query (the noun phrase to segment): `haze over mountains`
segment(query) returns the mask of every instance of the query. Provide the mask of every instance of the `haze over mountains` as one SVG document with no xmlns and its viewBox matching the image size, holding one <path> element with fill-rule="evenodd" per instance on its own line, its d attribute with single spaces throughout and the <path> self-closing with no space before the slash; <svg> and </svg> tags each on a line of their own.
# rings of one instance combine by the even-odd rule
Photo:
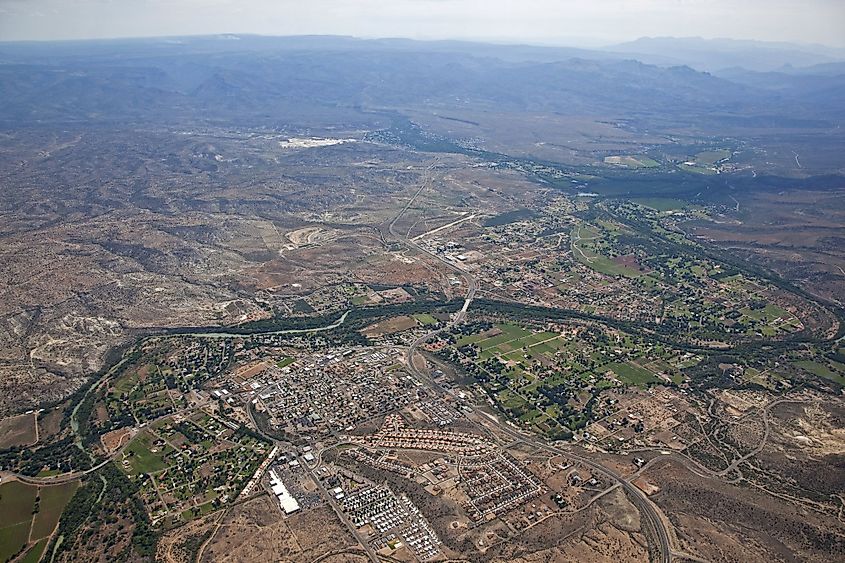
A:
<svg viewBox="0 0 845 563">
<path fill-rule="evenodd" d="M 734 67 L 739 67 L 754 71 L 789 71 L 794 67 L 805 67 L 845 61 L 845 50 L 819 45 L 802 45 L 780 42 L 769 42 L 727 39 L 706 39 L 695 37 L 684 38 L 664 37 L 645 37 L 634 41 L 607 47 L 606 51 L 616 53 L 626 53 L 643 62 L 662 65 L 687 65 L 702 71 L 715 72 Z"/>
<path fill-rule="evenodd" d="M 650 37 L 604 49 L 320 36 L 223 35 L 0 44 L 0 561 L 175 563 L 277 561 L 353 563 L 472 561 L 476 563 L 744 561 L 845 561 L 845 161 L 845 64 L 842 52 L 818 46 Z M 145 28 L 130 17 L 173 11 L 163 24 L 179 22 L 179 3 L 90 0 L 51 11 L 55 34 L 36 23 L 40 37 L 71 31 L 88 4 L 103 34 Z M 500 1 L 311 0 L 306 9 L 404 4 L 422 10 L 483 3 L 469 18 L 480 28 Z M 201 18 L 219 7 L 260 16 L 304 3 L 262 0 L 268 11 L 243 9 L 243 0 L 190 1 L 180 6 Z M 715 2 L 662 1 L 693 23 L 701 9 L 718 25 Z M 625 25 L 657 0 L 607 1 Z M 793 14 L 757 2 L 734 27 L 779 13 L 784 22 Z M 29 11 L 37 2 L 0 2 L 0 32 L 11 27 L 10 6 Z M 538 3 L 563 12 L 579 3 L 535 0 L 534 16 L 556 23 Z M 822 28 L 833 8 L 811 14 Z"/>
<path fill-rule="evenodd" d="M 722 120 L 726 116 L 764 116 L 770 124 L 811 123 L 832 128 L 845 114 L 844 66 L 835 57 L 837 50 L 762 43 L 687 39 L 646 39 L 600 51 L 566 48 L 496 45 L 451 41 L 424 42 L 399 39 L 367 40 L 333 36 L 277 37 L 227 35 L 198 37 L 51 43 L 0 43 L 0 93 L 5 101 L 0 116 L 5 123 L 39 122 L 43 120 L 100 121 L 135 119 L 170 122 L 186 119 L 265 119 L 286 107 L 340 107 L 366 109 L 404 106 L 494 108 L 498 111 L 557 112 L 568 115 L 624 115 L 628 118 L 671 112 L 675 117 L 696 116 L 705 121 Z"/>
</svg>

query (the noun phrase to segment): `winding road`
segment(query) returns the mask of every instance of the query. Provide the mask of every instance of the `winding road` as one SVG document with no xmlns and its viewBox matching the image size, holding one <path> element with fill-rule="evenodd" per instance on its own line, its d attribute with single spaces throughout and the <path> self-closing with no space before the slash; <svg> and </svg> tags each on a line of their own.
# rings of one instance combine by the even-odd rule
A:
<svg viewBox="0 0 845 563">
<path fill-rule="evenodd" d="M 622 476 L 602 465 L 585 457 L 553 446 L 540 440 L 536 437 L 517 430 L 493 416 L 492 420 L 502 432 L 517 440 L 556 455 L 562 455 L 578 461 L 621 487 L 641 515 L 642 527 L 648 541 L 651 562 L 671 563 L 673 555 L 669 532 L 664 521 L 653 504 L 649 501 L 644 493 Z M 417 244 L 415 239 L 399 236 L 394 229 L 395 224 L 410 207 L 423 190 L 430 185 L 432 165 L 426 171 L 426 177 L 422 184 L 405 206 L 391 222 L 388 229 L 391 235 L 413 249 L 433 257 L 461 275 L 466 280 L 468 291 L 462 308 L 455 314 L 450 323 L 415 339 L 407 349 L 405 363 L 411 374 L 439 394 L 448 394 L 445 390 L 425 372 L 417 367 L 414 360 L 418 347 L 441 332 L 464 321 L 468 310 L 478 290 L 478 283 L 472 275 L 440 256 L 429 251 Z"/>
</svg>

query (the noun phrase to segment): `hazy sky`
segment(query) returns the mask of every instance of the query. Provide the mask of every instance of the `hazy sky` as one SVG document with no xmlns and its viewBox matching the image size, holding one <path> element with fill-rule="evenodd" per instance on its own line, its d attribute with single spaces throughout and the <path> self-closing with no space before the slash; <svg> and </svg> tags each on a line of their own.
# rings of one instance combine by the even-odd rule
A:
<svg viewBox="0 0 845 563">
<path fill-rule="evenodd" d="M 312 34 L 340 34 L 368 37 L 455 38 L 559 44 L 604 44 L 633 39 L 640 36 L 695 36 L 823 43 L 845 47 L 845 0 L 0 0 L 0 40 L 90 38 L 175 35 L 233 32 L 275 35 Z"/>
</svg>

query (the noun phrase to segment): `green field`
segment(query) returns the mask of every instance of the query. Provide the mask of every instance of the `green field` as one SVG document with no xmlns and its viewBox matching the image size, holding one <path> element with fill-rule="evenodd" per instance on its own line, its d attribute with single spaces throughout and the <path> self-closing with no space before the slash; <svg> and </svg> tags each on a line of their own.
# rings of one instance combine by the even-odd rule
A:
<svg viewBox="0 0 845 563">
<path fill-rule="evenodd" d="M 198 505 L 189 509 L 184 510 L 180 515 L 183 521 L 188 522 L 196 518 L 207 515 L 215 510 L 215 508 L 211 501 Z"/>
<path fill-rule="evenodd" d="M 765 322 L 771 322 L 778 318 L 788 318 L 793 316 L 785 310 L 771 303 L 767 303 L 763 309 L 749 309 L 751 308 L 742 309 L 741 312 L 752 319 Z"/>
<path fill-rule="evenodd" d="M 662 198 L 656 197 L 654 198 L 646 198 L 632 199 L 631 201 L 638 204 L 661 212 L 683 209 L 687 204 L 681 200 L 672 198 Z"/>
<path fill-rule="evenodd" d="M 477 333 L 479 334 L 474 334 L 463 336 L 457 339 L 456 344 L 458 347 L 476 343 L 487 338 L 481 333 Z"/>
<path fill-rule="evenodd" d="M 586 256 L 581 255 L 577 250 L 573 255 L 581 263 L 600 273 L 611 276 L 619 276 L 633 278 L 637 278 L 641 276 L 640 272 L 636 270 L 614 262 L 610 259 L 604 256 L 598 255 L 591 256 L 585 251 Z"/>
<path fill-rule="evenodd" d="M 137 373 L 133 371 L 127 375 L 119 378 L 112 385 L 113 391 L 116 396 L 120 396 L 124 394 L 128 394 L 135 387 L 138 382 L 138 378 Z"/>
<path fill-rule="evenodd" d="M 732 156 L 732 152 L 727 149 L 718 149 L 716 150 L 699 152 L 695 158 L 695 162 L 700 165 L 707 166 L 712 166 L 718 162 L 729 158 Z"/>
<path fill-rule="evenodd" d="M 638 270 L 616 263 L 612 259 L 598 253 L 594 249 L 594 241 L 602 239 L 598 229 L 591 226 L 578 225 L 572 232 L 571 247 L 572 255 L 576 261 L 600 273 L 612 276 L 620 276 L 632 278 L 639 278 L 642 274 Z"/>
<path fill-rule="evenodd" d="M 611 363 L 606 366 L 609 370 L 613 371 L 622 382 L 633 385 L 644 386 L 649 383 L 657 383 L 661 381 L 652 373 L 645 369 L 635 365 L 628 363 L 623 364 L 619 363 Z"/>
<path fill-rule="evenodd" d="M 37 494 L 37 487 L 25 484 L 18 481 L 13 481 L 3 484 L 0 488 L 0 528 L 4 528 L 12 524 L 16 524 L 22 522 L 30 522 L 32 515 L 32 509 L 34 505 Z"/>
<path fill-rule="evenodd" d="M 45 548 L 47 544 L 47 538 L 45 538 L 40 540 L 28 550 L 22 559 L 20 559 L 20 563 L 38 563 Z"/>
<path fill-rule="evenodd" d="M 0 560 L 4 561 L 9 561 L 13 555 L 17 554 L 27 544 L 30 525 L 30 521 L 26 521 L 0 528 Z"/>
<path fill-rule="evenodd" d="M 516 394 L 508 390 L 504 390 L 497 394 L 497 398 L 503 407 L 509 409 L 519 412 L 525 408 L 527 404 L 523 398 Z"/>
<path fill-rule="evenodd" d="M 276 363 L 279 368 L 283 368 L 288 366 L 295 362 L 295 358 L 291 357 L 288 356 L 283 358 Z"/>
<path fill-rule="evenodd" d="M 817 376 L 834 381 L 842 385 L 845 385 L 845 377 L 842 373 L 835 371 L 827 365 L 818 362 L 810 361 L 797 361 L 793 363 L 797 367 Z"/>
<path fill-rule="evenodd" d="M 498 407 L 514 421 L 554 439 L 563 439 L 584 428 L 592 420 L 607 413 L 614 403 L 605 395 L 604 390 L 633 386 L 643 387 L 664 383 L 663 372 L 677 385 L 685 380 L 675 364 L 682 361 L 694 364 L 700 361 L 700 357 L 687 354 L 679 356 L 677 351 L 666 349 L 664 345 L 650 342 L 630 334 L 616 331 L 599 331 L 591 326 L 568 333 L 565 329 L 561 332 L 541 331 L 529 333 L 530 328 L 504 324 L 496 326 L 504 332 L 484 339 L 491 331 L 464 337 L 464 341 L 472 341 L 475 353 L 457 350 L 473 363 L 471 373 L 496 401 Z"/>
<path fill-rule="evenodd" d="M 166 446 L 156 452 L 151 451 L 153 448 L 152 444 L 154 437 L 147 432 L 141 432 L 130 444 L 125 450 L 124 455 L 128 457 L 131 469 L 129 472 L 133 474 L 152 473 L 165 469 L 167 466 L 164 460 L 165 456 L 172 452 L 172 448 Z"/>
<path fill-rule="evenodd" d="M 422 325 L 427 326 L 431 325 L 435 325 L 439 322 L 433 316 L 429 314 L 424 313 L 422 314 L 417 314 L 413 315 L 414 319 L 418 321 Z"/>
<path fill-rule="evenodd" d="M 631 278 L 637 278 L 641 276 L 641 272 L 633 268 L 620 264 L 615 263 L 610 259 L 601 256 L 596 262 L 589 266 L 600 272 L 608 275 L 617 276 L 615 275 Z"/>
<path fill-rule="evenodd" d="M 495 325 L 495 328 L 500 330 L 501 334 L 486 338 L 484 334 L 478 335 L 473 335 L 462 338 L 458 341 L 458 346 L 462 345 L 472 343 L 477 345 L 482 351 L 494 348 L 504 343 L 514 341 L 531 334 L 529 331 L 515 325 L 505 324 Z"/>
</svg>

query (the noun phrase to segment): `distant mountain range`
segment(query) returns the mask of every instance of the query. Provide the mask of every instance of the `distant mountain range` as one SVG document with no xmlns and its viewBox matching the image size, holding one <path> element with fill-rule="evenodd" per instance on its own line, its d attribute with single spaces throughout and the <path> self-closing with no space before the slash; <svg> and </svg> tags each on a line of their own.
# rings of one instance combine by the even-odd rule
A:
<svg viewBox="0 0 845 563">
<path fill-rule="evenodd" d="M 840 122 L 845 115 L 845 63 L 834 61 L 831 54 L 789 50 L 785 45 L 689 39 L 645 39 L 604 51 L 543 47 L 496 45 L 451 41 L 423 42 L 400 39 L 368 40 L 332 36 L 274 37 L 228 35 L 199 37 L 50 43 L 0 43 L 0 121 L 18 124 L 55 120 L 86 121 L 138 120 L 171 123 L 185 120 L 212 119 L 221 122 L 260 121 L 292 107 L 405 109 L 412 108 L 469 108 L 480 110 L 659 118 L 710 119 L 720 115 L 763 116 L 770 121 L 807 120 Z M 717 74 L 692 69 L 705 60 L 725 62 Z M 673 57 L 641 52 L 664 50 Z M 779 70 L 763 70 L 765 61 Z M 758 70 L 748 70 L 754 60 Z"/>
<path fill-rule="evenodd" d="M 612 53 L 624 53 L 644 62 L 662 65 L 671 65 L 684 64 L 699 70 L 712 72 L 735 67 L 739 67 L 754 71 L 773 71 L 791 67 L 804 67 L 845 61 L 845 49 L 837 49 L 820 45 L 799 45 L 790 43 L 721 39 L 657 37 L 659 38 L 643 38 L 630 42 L 607 47 L 605 51 Z"/>
</svg>

